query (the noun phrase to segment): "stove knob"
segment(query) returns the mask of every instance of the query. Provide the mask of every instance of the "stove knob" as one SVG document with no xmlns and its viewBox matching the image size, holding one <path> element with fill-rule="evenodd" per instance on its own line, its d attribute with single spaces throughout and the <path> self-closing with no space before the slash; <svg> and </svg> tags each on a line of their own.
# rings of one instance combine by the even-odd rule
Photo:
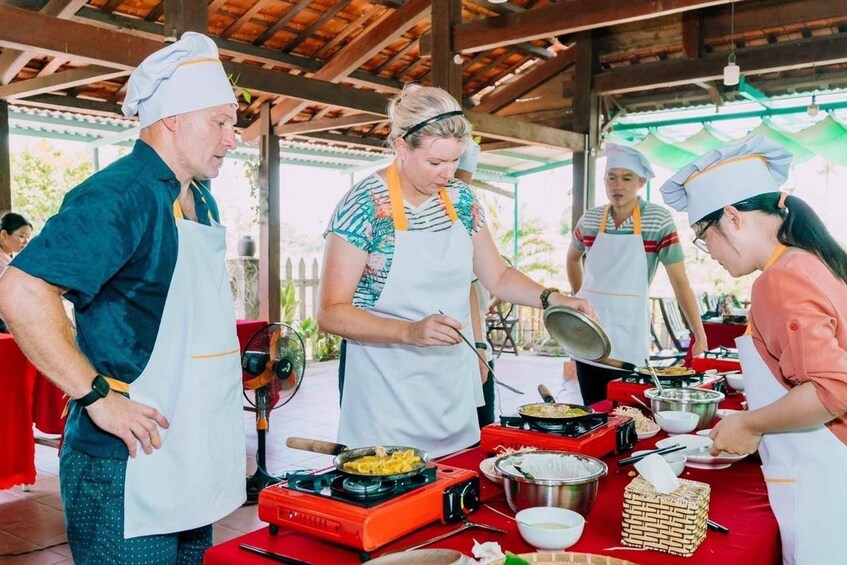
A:
<svg viewBox="0 0 847 565">
<path fill-rule="evenodd" d="M 480 507 L 481 499 L 480 501 L 479 482 L 477 478 L 463 485 L 460 491 L 460 506 L 462 513 L 466 516 L 475 511 Z"/>
</svg>

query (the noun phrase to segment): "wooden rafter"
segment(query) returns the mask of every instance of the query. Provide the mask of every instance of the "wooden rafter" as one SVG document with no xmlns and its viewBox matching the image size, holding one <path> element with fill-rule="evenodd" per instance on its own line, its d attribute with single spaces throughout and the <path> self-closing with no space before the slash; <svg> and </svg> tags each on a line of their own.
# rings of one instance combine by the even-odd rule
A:
<svg viewBox="0 0 847 565">
<path fill-rule="evenodd" d="M 27 97 L 48 92 L 71 89 L 78 86 L 128 75 L 130 71 L 92 65 L 90 65 L 27 80 L 19 81 L 0 87 L 0 98 L 10 100 Z"/>
</svg>

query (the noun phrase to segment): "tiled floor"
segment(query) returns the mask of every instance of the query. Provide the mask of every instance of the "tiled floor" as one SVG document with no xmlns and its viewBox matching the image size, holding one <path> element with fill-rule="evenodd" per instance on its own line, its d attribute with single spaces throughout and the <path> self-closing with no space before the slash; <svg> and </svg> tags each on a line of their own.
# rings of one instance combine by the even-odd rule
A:
<svg viewBox="0 0 847 565">
<path fill-rule="evenodd" d="M 37 551 L 16 557 L 0 557 L 1 564 L 45 565 L 73 563 L 65 539 L 63 513 L 58 484 L 58 458 L 55 448 L 36 445 L 37 482 L 26 493 L 20 487 L 0 492 L 0 555 Z M 278 475 L 296 469 L 319 469 L 331 465 L 331 457 L 288 448 L 284 442 L 290 435 L 334 441 L 339 415 L 337 397 L 337 362 L 308 364 L 301 388 L 290 401 L 272 412 L 267 442 L 268 471 Z M 547 385 L 560 402 L 576 402 L 580 400 L 578 385 L 563 378 L 561 358 L 541 357 L 522 352 L 519 357 L 504 355 L 496 361 L 495 372 L 502 381 L 524 391 L 526 395 L 518 395 L 498 387 L 498 413 L 512 413 L 522 404 L 540 401 L 536 389 L 539 384 Z M 265 524 L 258 520 L 256 506 L 246 506 L 214 524 L 215 543 L 220 543 L 254 530 Z M 245 413 L 248 446 L 247 471 L 251 473 L 256 469 L 255 457 L 257 442 L 253 413 Z M 48 549 L 37 549 L 59 544 Z"/>
</svg>

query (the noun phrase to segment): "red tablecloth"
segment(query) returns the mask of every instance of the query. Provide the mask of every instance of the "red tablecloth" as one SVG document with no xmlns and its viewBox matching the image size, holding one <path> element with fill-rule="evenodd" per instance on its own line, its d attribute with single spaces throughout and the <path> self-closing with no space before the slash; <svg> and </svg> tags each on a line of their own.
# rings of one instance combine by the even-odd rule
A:
<svg viewBox="0 0 847 565">
<path fill-rule="evenodd" d="M 720 347 L 736 348 L 735 339 L 744 334 L 746 328 L 746 324 L 738 324 L 704 321 L 703 324 L 710 350 Z M 693 335 L 686 355 L 685 362 L 685 366 L 691 366 L 692 359 L 691 354 L 693 347 L 697 339 Z"/>
<path fill-rule="evenodd" d="M 0 454 L 0 490 L 19 484 L 33 484 L 35 480 L 33 422 L 41 432 L 48 434 L 63 434 L 65 420 L 61 417 L 66 401 L 61 390 L 35 369 L 22 353 L 10 334 L 0 334 Z M 251 336 L 267 323 L 263 321 L 249 320 L 237 320 L 237 333 L 242 350 Z"/>
<path fill-rule="evenodd" d="M 623 546 L 620 539 L 624 488 L 633 479 L 628 474 L 632 466 L 617 470 L 617 455 L 604 459 L 609 466 L 609 475 L 601 480 L 596 504 L 588 516 L 584 535 L 569 551 L 605 554 L 643 564 L 738 564 L 742 563 L 775 564 L 781 562 L 778 527 L 769 505 L 759 462 L 755 457 L 749 457 L 724 470 L 715 471 L 686 469 L 683 478 L 706 482 L 712 485 L 709 517 L 731 529 L 729 535 L 709 531 L 704 542 L 690 558 L 677 557 L 655 551 L 611 550 L 606 548 Z M 210 548 L 204 556 L 204 565 L 261 564 L 268 560 L 238 548 L 243 543 L 259 547 L 318 564 L 359 563 L 357 553 L 284 528 L 274 537 L 267 527 Z M 481 477 L 484 506 L 471 516 L 471 521 L 492 525 L 508 530 L 506 534 L 496 534 L 477 529 L 472 529 L 428 546 L 455 549 L 469 555 L 474 541 L 498 541 L 502 548 L 518 554 L 535 550 L 522 540 L 515 524 L 484 505 L 513 516 L 506 503 L 501 487 Z M 433 524 L 396 541 L 378 551 L 374 555 L 398 551 L 453 529 L 456 525 Z M 458 467 L 476 470 L 486 455 L 477 448 L 447 458 L 442 462 Z M 639 442 L 638 449 L 650 448 L 660 436 Z"/>
<path fill-rule="evenodd" d="M 35 446 L 32 430 L 33 389 L 37 373 L 20 350 L 10 334 L 0 334 L 0 455 L 0 490 L 9 488 L 18 484 L 33 484 L 35 480 L 34 452 Z"/>
</svg>

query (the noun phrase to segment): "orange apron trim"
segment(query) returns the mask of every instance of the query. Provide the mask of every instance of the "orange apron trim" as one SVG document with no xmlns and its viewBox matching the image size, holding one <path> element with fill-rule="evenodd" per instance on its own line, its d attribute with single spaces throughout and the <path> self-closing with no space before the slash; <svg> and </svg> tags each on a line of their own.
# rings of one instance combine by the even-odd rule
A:
<svg viewBox="0 0 847 565">
<path fill-rule="evenodd" d="M 235 348 L 235 349 L 223 352 L 204 354 L 192 355 L 191 358 L 194 359 L 203 359 L 223 357 L 234 354 L 240 353 L 240 348 Z"/>
<path fill-rule="evenodd" d="M 782 478 L 774 478 L 770 479 L 766 478 L 764 479 L 766 483 L 787 484 L 792 484 L 796 483 L 796 479 Z"/>
<path fill-rule="evenodd" d="M 764 267 L 763 271 L 770 267 L 770 266 L 776 262 L 786 249 L 786 246 L 780 243 L 775 249 L 771 256 Z M 744 335 L 752 335 L 752 317 L 748 318 L 748 323 Z"/>
<path fill-rule="evenodd" d="M 389 197 L 395 231 L 408 231 L 408 226 L 404 205 L 404 200 L 401 187 L 399 175 L 395 160 L 386 171 L 386 183 L 388 187 Z M 448 216 L 452 223 L 458 221 L 458 216 L 454 207 L 445 189 L 443 187 L 438 193 L 443 203 Z"/>
<path fill-rule="evenodd" d="M 633 223 L 633 235 L 641 235 L 642 231 L 642 226 L 640 212 L 640 206 L 637 200 L 632 213 Z M 608 218 L 611 208 L 611 204 L 607 204 L 604 210 L 603 216 L 600 224 L 599 231 L 601 233 L 605 233 Z"/>
</svg>

